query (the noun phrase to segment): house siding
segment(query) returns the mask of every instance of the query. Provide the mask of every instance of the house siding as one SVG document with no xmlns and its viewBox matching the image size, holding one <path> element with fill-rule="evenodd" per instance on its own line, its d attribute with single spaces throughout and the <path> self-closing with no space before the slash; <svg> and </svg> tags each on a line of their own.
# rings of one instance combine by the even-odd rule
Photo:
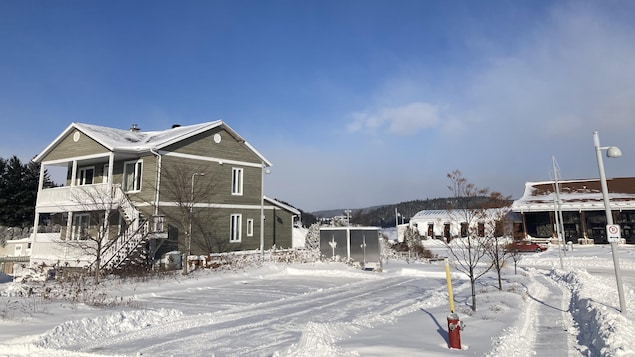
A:
<svg viewBox="0 0 635 357">
<path fill-rule="evenodd" d="M 169 146 L 163 149 L 164 150 L 182 154 L 194 155 L 217 158 L 229 160 L 249 162 L 259 164 L 260 160 L 254 153 L 245 146 L 243 142 L 237 140 L 225 130 L 220 128 L 217 128 L 191 137 L 175 144 Z M 217 144 L 214 140 L 215 133 L 221 135 L 221 142 Z"/>
<path fill-rule="evenodd" d="M 193 230 L 191 250 L 193 255 L 205 255 L 212 253 L 260 249 L 260 209 L 238 208 L 203 208 L 195 207 L 193 211 Z M 264 241 L 264 248 L 269 249 L 275 244 L 277 248 L 292 248 L 292 214 L 285 210 L 266 205 L 264 211 L 265 218 Z M 231 214 L 240 214 L 242 218 L 241 227 L 242 233 L 240 242 L 230 242 L 230 218 Z M 186 231 L 188 227 L 178 227 L 175 219 L 170 221 L 178 230 L 178 238 L 174 233 L 171 238 L 171 246 L 166 251 L 177 249 L 185 244 L 187 238 Z M 176 217 L 180 215 L 178 207 L 161 207 L 161 213 L 169 217 Z M 247 236 L 247 222 L 250 218 L 254 221 L 253 236 Z M 180 241 L 177 247 L 176 240 Z"/>
<path fill-rule="evenodd" d="M 73 130 L 64 137 L 60 142 L 60 143 L 50 150 L 48 154 L 42 158 L 41 162 L 68 159 L 68 158 L 102 154 L 108 155 L 109 150 L 83 133 L 82 133 L 77 130 Z M 73 137 L 76 132 L 80 132 L 79 139 L 76 143 L 73 139 Z"/>
</svg>

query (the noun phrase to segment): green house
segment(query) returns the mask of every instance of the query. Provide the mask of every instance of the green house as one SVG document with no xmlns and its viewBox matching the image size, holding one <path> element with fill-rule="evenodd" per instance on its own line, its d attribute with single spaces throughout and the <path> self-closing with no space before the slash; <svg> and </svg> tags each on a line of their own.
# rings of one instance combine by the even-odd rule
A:
<svg viewBox="0 0 635 357">
<path fill-rule="evenodd" d="M 299 218 L 300 212 L 293 207 L 265 197 L 263 191 L 264 175 L 272 164 L 267 159 L 224 122 L 220 120 L 187 126 L 174 125 L 171 129 L 144 132 L 135 125 L 126 130 L 73 122 L 33 160 L 41 164 L 41 179 L 47 169 L 66 170 L 66 180 L 63 187 L 44 188 L 40 179 L 30 263 L 58 263 L 76 266 L 88 266 L 97 262 L 105 269 L 121 269 L 134 262 L 151 262 L 165 252 L 178 251 L 199 256 L 222 252 L 269 249 L 274 245 L 279 248 L 291 248 L 293 221 Z M 53 239 L 41 232 L 50 231 L 51 226 L 59 226 L 59 236 Z"/>
</svg>

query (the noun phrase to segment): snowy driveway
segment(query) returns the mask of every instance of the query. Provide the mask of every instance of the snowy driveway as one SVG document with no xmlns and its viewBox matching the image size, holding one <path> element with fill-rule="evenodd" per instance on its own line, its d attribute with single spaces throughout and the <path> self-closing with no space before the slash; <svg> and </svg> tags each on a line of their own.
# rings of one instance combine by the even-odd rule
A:
<svg viewBox="0 0 635 357">
<path fill-rule="evenodd" d="M 464 276 L 455 272 L 452 278 L 457 311 L 467 328 L 461 333 L 462 351 L 449 350 L 447 344 L 447 289 L 443 264 L 408 264 L 402 261 L 390 261 L 381 273 L 360 271 L 340 263 L 325 263 L 281 265 L 269 264 L 263 267 L 231 272 L 197 271 L 185 278 L 177 274 L 169 278 L 104 282 L 99 288 L 127 303 L 112 307 L 97 307 L 61 301 L 0 296 L 3 303 L 19 307 L 21 311 L 9 312 L 10 318 L 0 320 L 0 356 L 212 356 L 308 356 L 317 357 L 362 356 L 525 356 L 529 355 L 608 356 L 629 356 L 635 349 L 631 336 L 635 333 L 634 321 L 616 312 L 617 300 L 606 248 L 577 249 L 578 257 L 568 257 L 565 261 L 569 268 L 562 270 L 548 268 L 558 264 L 559 258 L 551 251 L 525 257 L 520 275 L 506 269 L 502 290 L 498 290 L 496 274 L 488 273 L 478 281 L 478 310 L 470 311 L 470 287 Z M 623 250 L 626 299 L 634 300 L 635 250 Z M 593 271 L 592 275 L 578 269 L 576 265 L 583 265 Z M 1 284 L 2 289 L 9 289 L 11 284 Z"/>
<path fill-rule="evenodd" d="M 290 347 L 305 350 L 311 346 L 301 346 L 303 339 L 312 338 L 321 341 L 311 341 L 311 345 L 318 345 L 324 348 L 343 334 L 353 333 L 357 325 L 366 326 L 389 320 L 402 309 L 411 306 L 418 300 L 430 295 L 434 291 L 424 292 L 417 285 L 417 279 L 409 277 L 386 279 L 373 278 L 296 294 L 295 296 L 283 296 L 280 285 L 295 286 L 294 278 L 288 278 L 242 281 L 237 287 L 225 286 L 219 289 L 201 289 L 190 297 L 198 302 L 196 308 L 204 307 L 207 301 L 209 310 L 218 310 L 218 290 L 231 299 L 241 296 L 246 300 L 234 302 L 236 306 L 210 313 L 192 315 L 187 313 L 165 325 L 152 326 L 136 332 L 112 336 L 106 340 L 88 341 L 73 345 L 71 349 L 102 353 L 158 355 L 200 355 L 213 351 L 220 355 L 269 355 Z M 271 297 L 270 301 L 245 302 L 250 299 L 245 293 L 251 292 L 257 301 L 264 296 Z M 147 302 L 147 306 L 164 305 L 163 299 L 159 296 Z M 224 301 L 222 306 L 230 306 L 232 302 Z M 437 289 L 442 289 L 443 285 L 439 282 Z M 240 341 L 240 347 L 236 347 L 236 341 Z"/>
</svg>

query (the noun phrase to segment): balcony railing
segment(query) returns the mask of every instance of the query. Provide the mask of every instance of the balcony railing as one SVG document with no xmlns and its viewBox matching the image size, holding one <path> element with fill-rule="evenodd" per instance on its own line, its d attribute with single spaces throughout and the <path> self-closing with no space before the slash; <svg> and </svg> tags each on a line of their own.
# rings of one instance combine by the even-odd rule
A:
<svg viewBox="0 0 635 357">
<path fill-rule="evenodd" d="M 107 183 L 98 184 L 50 188 L 41 190 L 38 195 L 36 206 L 40 212 L 48 212 L 52 213 L 59 212 L 83 210 L 96 210 L 115 209 L 119 206 L 121 199 L 119 192 L 120 187 Z"/>
</svg>

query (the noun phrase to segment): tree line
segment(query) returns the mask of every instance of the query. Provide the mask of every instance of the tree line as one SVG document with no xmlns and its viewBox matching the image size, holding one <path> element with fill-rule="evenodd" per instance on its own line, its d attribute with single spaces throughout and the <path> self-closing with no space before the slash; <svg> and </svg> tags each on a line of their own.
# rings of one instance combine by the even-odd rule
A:
<svg viewBox="0 0 635 357">
<path fill-rule="evenodd" d="M 398 218 L 399 224 L 409 222 L 410 218 L 420 211 L 425 210 L 447 210 L 452 208 L 456 209 L 465 207 L 465 203 L 455 197 L 448 197 L 446 198 L 422 199 L 403 202 L 390 205 L 377 206 L 363 209 L 353 210 L 351 218 L 351 223 L 356 225 L 375 226 L 384 228 L 389 227 L 394 227 L 397 221 L 395 214 L 395 209 L 400 216 Z M 484 196 L 472 197 L 474 204 L 485 204 L 490 201 L 490 197 Z"/>
<path fill-rule="evenodd" d="M 8 159 L 0 158 L 0 226 L 24 228 L 33 225 L 40 172 L 40 164 L 32 161 L 24 164 L 17 156 L 13 156 Z M 51 180 L 49 174 L 45 170 L 44 179 L 44 187 L 54 187 L 55 185 Z"/>
</svg>

